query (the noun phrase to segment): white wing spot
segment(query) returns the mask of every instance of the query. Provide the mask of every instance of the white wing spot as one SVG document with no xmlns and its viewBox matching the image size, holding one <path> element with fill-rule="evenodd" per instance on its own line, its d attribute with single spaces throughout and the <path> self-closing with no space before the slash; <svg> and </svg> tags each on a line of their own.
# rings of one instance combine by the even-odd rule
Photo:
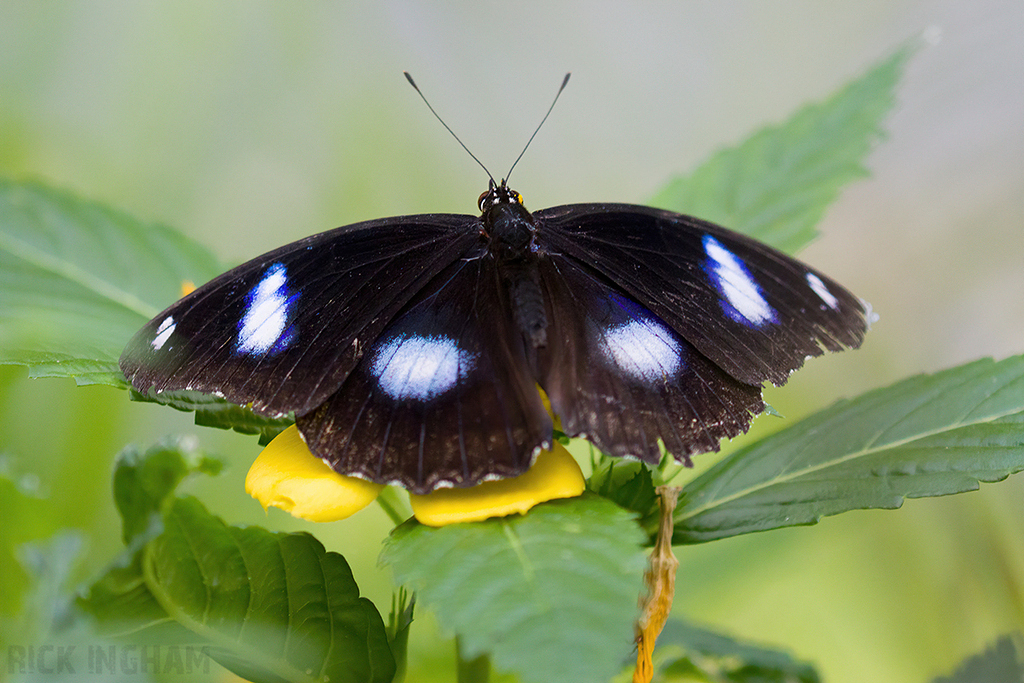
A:
<svg viewBox="0 0 1024 683">
<path fill-rule="evenodd" d="M 709 273 L 724 298 L 723 308 L 728 315 L 738 322 L 746 321 L 755 325 L 761 325 L 776 319 L 774 311 L 764 298 L 758 286 L 743 263 L 711 235 L 705 235 L 703 239 L 705 250 L 709 258 Z"/>
<path fill-rule="evenodd" d="M 665 327 L 653 319 L 643 318 L 609 329 L 604 336 L 602 342 L 604 354 L 617 366 L 626 373 L 637 379 L 649 382 L 659 381 L 677 374 L 682 365 L 682 350 L 679 344 Z"/>
<path fill-rule="evenodd" d="M 828 289 L 821 279 L 813 273 L 807 272 L 806 279 L 811 288 L 819 298 L 831 308 L 837 310 L 838 304 L 838 300 Z"/>
<path fill-rule="evenodd" d="M 443 336 L 407 336 L 401 335 L 389 340 L 375 350 L 369 369 L 382 391 L 395 400 L 413 399 L 427 400 L 440 395 L 453 388 L 461 377 L 466 376 L 475 364 L 477 355 L 461 348 L 450 338 Z"/>
<path fill-rule="evenodd" d="M 287 344 L 291 338 L 281 339 L 288 323 L 289 311 L 294 302 L 289 299 L 287 287 L 287 272 L 284 264 L 276 263 L 268 268 L 260 282 L 252 288 L 247 297 L 247 304 L 245 312 L 239 323 L 239 330 L 236 342 L 236 350 L 240 353 L 259 355 L 265 354 L 281 341 Z"/>
<path fill-rule="evenodd" d="M 152 340 L 151 345 L 154 350 L 160 350 L 164 345 L 174 331 L 176 324 L 172 316 L 168 316 L 159 325 L 155 338 Z"/>
</svg>

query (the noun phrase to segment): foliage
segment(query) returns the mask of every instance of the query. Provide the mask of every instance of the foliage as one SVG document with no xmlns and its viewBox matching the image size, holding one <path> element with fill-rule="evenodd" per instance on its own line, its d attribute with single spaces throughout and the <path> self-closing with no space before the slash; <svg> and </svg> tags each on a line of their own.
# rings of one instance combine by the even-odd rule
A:
<svg viewBox="0 0 1024 683">
<path fill-rule="evenodd" d="M 490 652 L 497 669 L 516 672 L 522 681 L 603 680 L 616 671 L 630 647 L 637 610 L 637 592 L 643 569 L 642 537 L 630 514 L 605 499 L 588 495 L 578 498 L 554 501 L 535 507 L 529 514 L 433 529 L 410 521 L 396 528 L 386 544 L 380 560 L 392 567 L 397 581 L 411 586 L 425 605 L 461 637 L 462 654 L 469 659 Z"/>
<path fill-rule="evenodd" d="M 667 681 L 692 678 L 733 683 L 759 683 L 769 681 L 785 681 L 795 683 L 819 683 L 820 679 L 812 665 L 795 659 L 787 653 L 738 640 L 710 630 L 676 621 L 668 623 L 658 640 L 659 668 Z"/>
<path fill-rule="evenodd" d="M 1024 680 L 1024 645 L 1020 634 L 1002 636 L 996 643 L 982 652 L 966 659 L 950 677 L 938 677 L 931 683 L 990 683 L 1000 681 L 1012 682 Z"/>
<path fill-rule="evenodd" d="M 997 362 L 986 359 L 939 373 L 914 377 L 850 400 L 840 402 L 780 432 L 736 452 L 684 487 L 685 500 L 676 508 L 676 542 L 698 542 L 785 526 L 816 523 L 821 517 L 855 509 L 900 507 L 904 498 L 945 495 L 977 489 L 980 482 L 998 481 L 1024 468 L 1024 355 Z"/>
<path fill-rule="evenodd" d="M 128 546 L 122 559 L 95 583 L 80 605 L 96 618 L 104 632 L 121 636 L 150 635 L 155 630 L 171 640 L 200 641 L 223 666 L 251 680 L 385 682 L 393 679 L 395 665 L 381 616 L 370 601 L 361 597 L 344 557 L 326 550 L 312 535 L 271 533 L 259 528 L 232 527 L 207 512 L 198 499 L 174 496 L 175 487 L 187 473 L 213 470 L 209 460 L 167 444 L 142 453 L 133 450 L 123 453 L 118 462 L 114 488 Z"/>
</svg>

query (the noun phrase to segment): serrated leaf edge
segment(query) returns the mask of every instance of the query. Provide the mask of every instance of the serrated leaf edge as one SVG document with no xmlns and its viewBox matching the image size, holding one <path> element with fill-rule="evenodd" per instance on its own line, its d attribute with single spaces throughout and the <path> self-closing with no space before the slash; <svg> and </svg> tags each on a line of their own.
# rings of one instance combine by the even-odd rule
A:
<svg viewBox="0 0 1024 683">
<path fill-rule="evenodd" d="M 940 428 L 917 433 L 910 437 L 890 442 L 878 447 L 868 446 L 834 459 L 777 476 L 720 498 L 716 498 L 679 514 L 675 519 L 677 525 L 702 513 L 767 488 L 792 481 L 806 475 L 875 453 L 900 447 L 923 439 L 952 431 L 964 427 L 989 423 L 1021 412 L 1021 408 L 1017 407 L 971 422 L 962 422 L 963 417 L 969 416 L 978 405 L 973 405 L 954 423 L 948 423 Z M 927 400 L 909 412 L 900 415 L 900 421 L 924 408 L 940 394 L 948 393 L 952 389 L 946 385 L 935 389 Z M 873 443 L 895 424 L 889 424 L 884 428 L 879 430 L 869 442 Z M 968 377 L 955 386 L 959 387 L 977 379 L 976 377 Z M 984 398 L 989 399 L 1007 386 L 1009 382 Z M 1022 376 L 1017 376 L 1010 381 L 1019 381 Z M 901 500 L 907 496 L 899 495 Z"/>
</svg>

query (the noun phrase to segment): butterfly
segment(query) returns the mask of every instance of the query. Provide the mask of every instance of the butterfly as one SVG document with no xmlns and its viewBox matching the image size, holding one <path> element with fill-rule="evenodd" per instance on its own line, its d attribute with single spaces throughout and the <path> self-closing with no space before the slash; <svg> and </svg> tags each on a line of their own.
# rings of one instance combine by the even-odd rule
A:
<svg viewBox="0 0 1024 683">
<path fill-rule="evenodd" d="M 623 204 L 576 204 L 528 212 L 516 190 L 493 182 L 479 200 L 480 215 L 425 214 L 368 221 L 314 235 L 264 254 L 211 280 L 156 316 L 132 338 L 120 359 L 120 368 L 137 391 L 197 390 L 217 395 L 267 416 L 293 415 L 310 450 L 340 473 L 399 484 L 416 493 L 521 474 L 552 440 L 553 426 L 536 386 L 543 389 L 566 434 L 586 437 L 604 453 L 658 463 L 663 447 L 684 463 L 695 453 L 718 450 L 720 440 L 746 431 L 754 414 L 764 411 L 761 383 L 781 384 L 809 357 L 860 345 L 869 323 L 867 305 L 827 276 L 760 242 L 699 219 L 649 207 Z"/>
<path fill-rule="evenodd" d="M 479 215 L 423 214 L 367 221 L 310 236 L 257 257 L 213 279 L 158 314 L 131 339 L 118 362 L 128 381 L 141 393 L 190 390 L 210 393 L 269 417 L 293 415 L 309 450 L 339 473 L 402 486 L 416 493 L 522 474 L 553 440 L 553 424 L 537 386 L 544 391 L 566 435 L 585 437 L 604 453 L 657 464 L 664 449 L 688 465 L 692 454 L 718 450 L 720 440 L 746 431 L 753 416 L 763 411 L 762 382 L 780 385 L 810 356 L 860 346 L 869 323 L 867 304 L 820 272 L 756 240 L 699 219 L 659 209 L 629 204 L 574 204 L 528 212 L 519 193 L 493 178 L 478 201 Z"/>
</svg>

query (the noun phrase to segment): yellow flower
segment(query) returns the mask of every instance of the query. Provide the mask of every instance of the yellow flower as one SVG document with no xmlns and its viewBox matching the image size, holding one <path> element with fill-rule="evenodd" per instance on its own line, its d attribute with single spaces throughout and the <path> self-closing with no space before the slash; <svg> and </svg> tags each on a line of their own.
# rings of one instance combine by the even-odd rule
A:
<svg viewBox="0 0 1024 683">
<path fill-rule="evenodd" d="M 578 464 L 564 447 L 556 442 L 552 450 L 541 452 L 530 469 L 518 477 L 484 482 L 468 488 L 439 489 L 425 495 L 409 495 L 413 512 L 418 521 L 429 526 L 442 526 L 455 523 L 475 521 L 525 512 L 539 503 L 559 498 L 575 497 L 583 493 L 585 482 Z"/>
<path fill-rule="evenodd" d="M 384 486 L 361 479 L 338 474 L 308 450 L 294 424 L 283 432 L 268 445 L 253 464 L 246 479 L 246 491 L 265 507 L 277 507 L 303 519 L 319 522 L 336 521 L 350 516 L 375 500 Z M 564 447 L 556 443 L 553 450 L 541 452 L 530 470 L 518 477 L 486 482 L 467 488 L 439 489 L 425 495 L 410 495 L 414 515 L 421 523 L 434 526 L 473 521 L 525 512 L 537 504 L 549 500 L 580 495 L 585 487 L 583 476 L 576 462 Z"/>
<path fill-rule="evenodd" d="M 246 492 L 258 500 L 264 508 L 277 507 L 305 520 L 317 522 L 335 521 L 349 517 L 374 501 L 384 486 L 358 478 L 340 475 L 309 451 L 296 426 L 292 425 L 275 438 L 262 452 L 250 468 L 245 484 Z"/>
</svg>

